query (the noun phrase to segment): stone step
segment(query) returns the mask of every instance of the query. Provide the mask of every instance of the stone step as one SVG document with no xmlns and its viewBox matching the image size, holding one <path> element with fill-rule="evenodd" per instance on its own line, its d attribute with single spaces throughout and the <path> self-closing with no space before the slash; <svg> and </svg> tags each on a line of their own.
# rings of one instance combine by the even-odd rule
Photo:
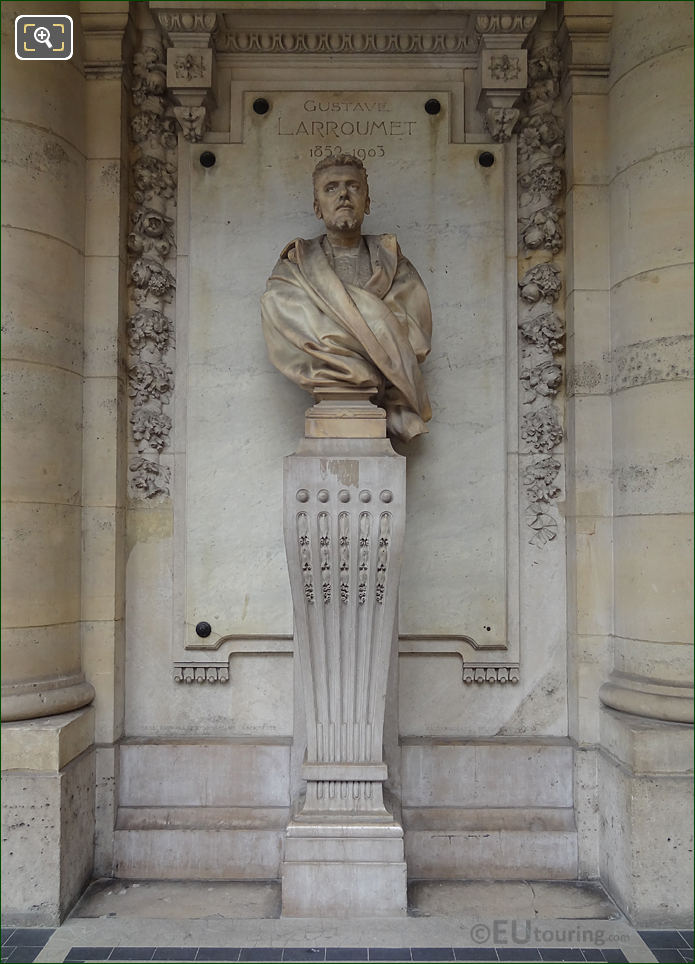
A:
<svg viewBox="0 0 695 964">
<path fill-rule="evenodd" d="M 405 850 L 409 879 L 438 879 L 575 880 L 578 872 L 578 855 L 577 834 L 573 810 L 569 808 L 434 808 L 404 809 Z"/>
<path fill-rule="evenodd" d="M 117 827 L 114 836 L 114 874 L 127 879 L 258 880 L 277 879 L 280 875 L 280 865 L 285 830 L 289 817 L 289 808 L 179 807 L 121 807 L 118 813 Z"/>
</svg>

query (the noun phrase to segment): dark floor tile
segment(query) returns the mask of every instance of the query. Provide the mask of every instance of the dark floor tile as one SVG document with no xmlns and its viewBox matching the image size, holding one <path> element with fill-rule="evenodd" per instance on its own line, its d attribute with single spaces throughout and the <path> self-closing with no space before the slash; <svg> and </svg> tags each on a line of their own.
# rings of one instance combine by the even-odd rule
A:
<svg viewBox="0 0 695 964">
<path fill-rule="evenodd" d="M 151 959 L 154 961 L 175 961 L 194 962 L 196 959 L 198 947 L 179 947 L 157 946 Z"/>
<path fill-rule="evenodd" d="M 280 962 L 282 959 L 283 948 L 261 947 L 253 948 L 242 948 L 240 954 L 239 961 L 248 961 L 269 962 Z"/>
<path fill-rule="evenodd" d="M 656 959 L 656 960 L 662 964 L 683 964 L 683 959 L 678 948 L 670 947 L 665 948 L 649 948 Z"/>
<path fill-rule="evenodd" d="M 638 933 L 650 949 L 655 948 L 664 948 L 687 947 L 687 942 L 677 930 L 645 930 Z"/>
<path fill-rule="evenodd" d="M 487 948 L 465 947 L 461 948 L 454 947 L 453 950 L 456 961 L 480 962 L 493 961 L 500 961 L 494 948 Z"/>
<path fill-rule="evenodd" d="M 453 948 L 446 947 L 434 948 L 417 948 L 413 947 L 411 949 L 412 961 L 419 961 L 444 962 L 454 960 Z"/>
<path fill-rule="evenodd" d="M 404 948 L 369 948 L 369 961 L 384 961 L 397 962 L 397 964 L 403 964 L 403 962 L 408 962 L 412 961 L 410 948 L 406 947 Z"/>
<path fill-rule="evenodd" d="M 628 960 L 622 950 L 615 948 L 603 948 L 604 960 L 607 962 L 617 962 L 617 964 L 623 964 Z"/>
<path fill-rule="evenodd" d="M 13 944 L 6 950 L 3 946 L 0 956 L 0 960 L 3 964 L 9 960 L 10 955 L 14 949 Z"/>
<path fill-rule="evenodd" d="M 694 930 L 679 930 L 680 935 L 686 940 L 688 946 L 692 948 L 694 945 L 693 941 L 694 939 Z"/>
<path fill-rule="evenodd" d="M 13 936 L 16 929 L 9 927 L 3 930 L 2 935 L 2 944 L 3 946 L 9 943 L 13 943 L 11 939 Z"/>
<path fill-rule="evenodd" d="M 12 964 L 30 964 L 35 961 L 36 956 L 39 954 L 42 948 L 34 945 L 27 946 L 21 945 L 10 945 L 14 948 L 7 956 L 6 960 Z"/>
<path fill-rule="evenodd" d="M 311 948 L 290 948 L 286 947 L 283 952 L 283 962 L 323 962 L 325 959 L 325 948 L 321 947 Z"/>
<path fill-rule="evenodd" d="M 150 961 L 155 950 L 155 947 L 145 947 L 117 946 L 113 948 L 111 956 L 113 960 L 122 961 L 134 961 L 139 962 Z"/>
<path fill-rule="evenodd" d="M 498 955 L 498 960 L 507 964 L 511 964 L 511 962 L 536 961 L 541 961 L 540 952 L 538 948 L 500 947 L 496 948 Z"/>
<path fill-rule="evenodd" d="M 72 962 L 80 960 L 107 960 L 110 956 L 113 950 L 113 946 L 72 946 L 64 960 L 66 962 Z"/>
<path fill-rule="evenodd" d="M 369 960 L 368 948 L 353 948 L 327 947 L 325 960 L 328 962 L 365 962 Z"/>
<path fill-rule="evenodd" d="M 541 960 L 546 961 L 553 962 L 553 964 L 559 964 L 559 962 L 565 962 L 584 961 L 584 957 L 581 950 L 577 948 L 540 948 Z"/>
<path fill-rule="evenodd" d="M 12 944 L 17 945 L 43 947 L 54 932 L 55 928 L 14 928 L 12 935 Z"/>
<path fill-rule="evenodd" d="M 682 958 L 684 962 L 687 962 L 687 964 L 692 964 L 694 961 L 693 948 L 679 948 L 678 951 Z"/>
<path fill-rule="evenodd" d="M 232 964 L 239 960 L 240 948 L 226 947 L 200 947 L 197 954 L 196 961 L 222 962 L 222 964 Z"/>
</svg>

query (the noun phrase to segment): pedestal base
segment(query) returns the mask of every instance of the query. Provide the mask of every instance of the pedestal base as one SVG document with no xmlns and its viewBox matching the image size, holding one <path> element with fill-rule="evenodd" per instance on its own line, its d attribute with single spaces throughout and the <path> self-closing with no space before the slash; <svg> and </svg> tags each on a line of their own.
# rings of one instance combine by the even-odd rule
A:
<svg viewBox="0 0 695 964">
<path fill-rule="evenodd" d="M 377 826 L 312 824 L 291 822 L 287 829 L 282 878 L 282 913 L 284 917 L 403 917 L 407 910 L 407 871 L 404 857 L 403 830 L 396 822 Z"/>
<path fill-rule="evenodd" d="M 90 879 L 93 863 L 95 811 L 94 709 L 87 709 L 40 719 L 2 724 L 2 918 L 3 926 L 56 927 L 61 923 Z"/>
</svg>

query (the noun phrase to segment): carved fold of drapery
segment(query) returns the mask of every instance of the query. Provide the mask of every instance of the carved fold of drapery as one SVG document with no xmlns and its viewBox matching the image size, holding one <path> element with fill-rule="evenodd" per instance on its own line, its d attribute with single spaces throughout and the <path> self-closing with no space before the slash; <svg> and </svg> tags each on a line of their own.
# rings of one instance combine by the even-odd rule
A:
<svg viewBox="0 0 695 964">
<path fill-rule="evenodd" d="M 565 326 L 561 311 L 564 263 L 562 257 L 564 242 L 562 195 L 564 187 L 564 135 L 559 83 L 560 71 L 560 53 L 552 38 L 542 34 L 536 37 L 529 56 L 529 82 L 518 127 L 517 153 L 519 258 L 520 272 L 519 289 L 520 379 L 525 392 L 520 428 L 521 450 L 533 456 L 523 470 L 523 483 L 527 500 L 526 520 L 533 533 L 529 541 L 540 548 L 557 537 L 558 521 L 552 510 L 561 490 L 556 481 L 562 467 L 560 459 L 551 454 L 563 441 L 560 413 L 553 401 L 560 389 L 563 373 L 559 356 L 564 352 Z"/>
<path fill-rule="evenodd" d="M 133 61 L 132 106 L 130 121 L 130 192 L 128 250 L 128 387 L 132 438 L 138 454 L 129 459 L 129 481 L 131 495 L 138 499 L 170 495 L 170 468 L 161 462 L 161 455 L 169 447 L 172 422 L 168 410 L 171 405 L 174 383 L 171 355 L 174 349 L 174 324 L 170 314 L 176 285 L 173 271 L 175 251 L 174 219 L 177 171 L 175 122 L 166 95 L 166 67 L 160 38 L 154 30 L 144 30 Z"/>
</svg>

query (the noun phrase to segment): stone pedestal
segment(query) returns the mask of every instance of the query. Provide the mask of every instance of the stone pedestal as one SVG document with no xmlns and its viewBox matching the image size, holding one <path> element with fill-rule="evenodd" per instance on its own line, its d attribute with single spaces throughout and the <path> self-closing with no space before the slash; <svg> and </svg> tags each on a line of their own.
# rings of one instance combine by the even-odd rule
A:
<svg viewBox="0 0 695 964">
<path fill-rule="evenodd" d="M 693 786 L 692 781 L 693 725 L 658 721 L 605 708 L 601 710 L 601 740 L 598 773 L 601 850 L 601 879 L 618 906 L 636 926 L 659 927 L 666 921 L 674 927 L 688 927 L 693 918 Z"/>
<path fill-rule="evenodd" d="M 40 719 L 2 724 L 2 832 L 3 850 L 2 873 L 2 925 L 57 927 L 72 907 L 90 878 L 92 869 L 95 823 L 95 787 L 94 710 L 90 708 Z"/>
<path fill-rule="evenodd" d="M 405 459 L 395 453 L 385 435 L 385 414 L 368 401 L 370 392 L 328 397 L 324 391 L 317 396 L 318 404 L 307 413 L 306 436 L 296 453 L 285 460 L 285 539 L 295 619 L 295 644 L 304 700 L 307 747 L 301 774 L 307 785 L 304 799 L 295 802 L 294 816 L 288 825 L 283 870 L 283 913 L 288 916 L 392 916 L 406 913 L 406 874 L 402 828 L 384 804 L 383 784 L 387 777 L 383 741 L 387 680 L 395 630 L 398 583 L 405 525 Z"/>
</svg>

